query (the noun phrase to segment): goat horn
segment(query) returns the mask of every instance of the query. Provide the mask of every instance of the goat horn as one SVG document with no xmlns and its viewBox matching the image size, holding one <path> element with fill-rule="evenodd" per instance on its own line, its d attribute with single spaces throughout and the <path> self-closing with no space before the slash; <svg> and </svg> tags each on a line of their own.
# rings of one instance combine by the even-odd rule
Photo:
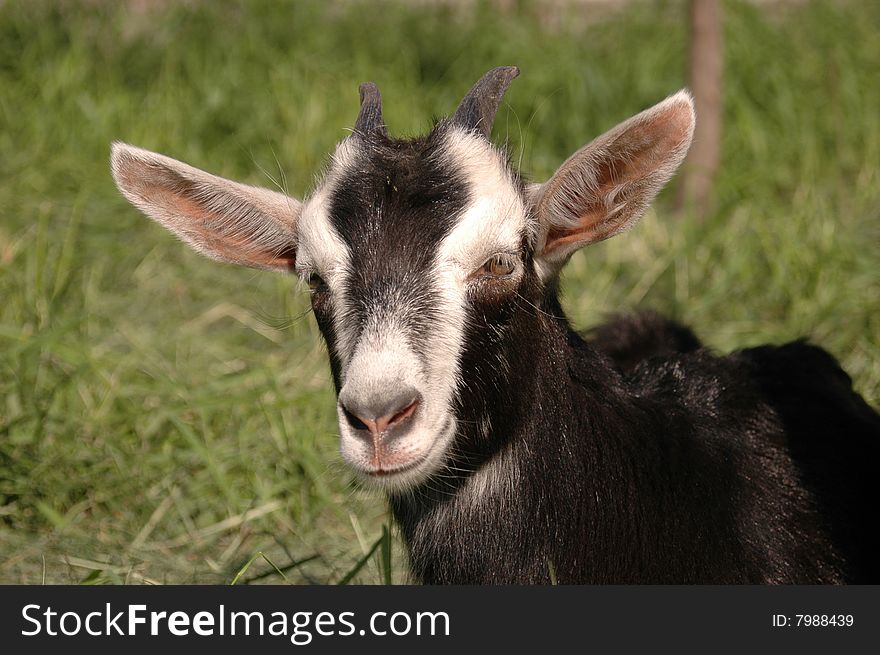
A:
<svg viewBox="0 0 880 655">
<path fill-rule="evenodd" d="M 367 82 L 359 85 L 360 102 L 361 102 L 359 114 L 354 129 L 355 133 L 362 135 L 367 135 L 376 132 L 383 135 L 387 135 L 382 115 L 381 96 L 377 86 L 371 82 Z"/>
<path fill-rule="evenodd" d="M 515 67 L 498 67 L 487 72 L 472 88 L 461 102 L 452 119 L 453 124 L 469 130 L 477 130 L 488 138 L 501 100 L 507 88 L 513 79 L 519 75 L 519 69 Z"/>
</svg>

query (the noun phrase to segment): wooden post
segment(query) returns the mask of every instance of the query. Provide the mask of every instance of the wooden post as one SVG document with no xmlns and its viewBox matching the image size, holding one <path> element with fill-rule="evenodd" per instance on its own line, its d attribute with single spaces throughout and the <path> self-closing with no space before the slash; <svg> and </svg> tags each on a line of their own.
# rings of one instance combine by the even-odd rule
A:
<svg viewBox="0 0 880 655">
<path fill-rule="evenodd" d="M 720 164 L 722 121 L 723 46 L 721 0 L 689 0 L 690 47 L 689 52 L 689 85 L 695 101 L 697 118 L 694 139 L 684 169 L 684 174 L 677 201 L 679 209 L 691 209 L 702 219 L 712 210 L 713 198 L 713 182 Z"/>
</svg>

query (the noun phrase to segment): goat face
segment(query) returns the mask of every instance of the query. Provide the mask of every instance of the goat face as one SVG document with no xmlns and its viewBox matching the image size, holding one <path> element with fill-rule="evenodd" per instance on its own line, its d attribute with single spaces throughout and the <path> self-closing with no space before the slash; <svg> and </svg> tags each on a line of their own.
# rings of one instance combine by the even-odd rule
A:
<svg viewBox="0 0 880 655">
<path fill-rule="evenodd" d="M 402 142 L 377 134 L 352 136 L 338 147 L 325 182 L 304 206 L 300 222 L 296 270 L 310 285 L 314 312 L 328 344 L 337 390 L 343 456 L 357 470 L 382 483 L 397 485 L 412 484 L 438 468 L 458 428 L 454 406 L 463 382 L 461 364 L 468 326 L 489 312 L 495 315 L 486 328 L 501 330 L 530 267 L 527 211 L 517 176 L 485 138 L 449 123 L 441 123 L 425 138 Z"/>
<path fill-rule="evenodd" d="M 440 122 L 427 136 L 410 140 L 390 139 L 382 124 L 378 90 L 363 84 L 361 110 L 353 134 L 338 145 L 324 178 L 306 202 L 218 178 L 170 158 L 116 143 L 111 161 L 118 186 L 130 201 L 204 254 L 225 261 L 299 274 L 308 284 L 315 316 L 327 343 L 336 390 L 343 458 L 364 478 L 391 490 L 412 488 L 440 470 L 454 451 L 476 453 L 475 439 L 488 437 L 492 406 L 506 401 L 504 391 L 529 371 L 522 347 L 539 327 L 535 310 L 560 267 L 577 248 L 620 232 L 635 222 L 683 158 L 693 131 L 693 109 L 689 96 L 682 92 L 626 122 L 576 152 L 546 184 L 526 186 L 488 137 L 501 95 L 518 70 L 505 67 L 488 72 L 467 95 L 452 118 Z"/>
</svg>

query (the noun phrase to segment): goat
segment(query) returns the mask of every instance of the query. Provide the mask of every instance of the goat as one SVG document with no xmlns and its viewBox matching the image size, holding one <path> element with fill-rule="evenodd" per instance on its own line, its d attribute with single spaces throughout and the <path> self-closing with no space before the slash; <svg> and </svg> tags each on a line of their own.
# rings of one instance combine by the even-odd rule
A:
<svg viewBox="0 0 880 655">
<path fill-rule="evenodd" d="M 219 178 L 170 158 L 117 142 L 112 145 L 112 173 L 126 199 L 202 253 L 220 261 L 297 274 L 308 283 L 314 314 L 327 346 L 336 393 L 342 456 L 360 478 L 385 491 L 406 544 L 415 578 L 424 583 L 829 583 L 880 581 L 876 474 L 880 451 L 880 416 L 852 390 L 851 380 L 828 353 L 804 342 L 746 349 L 722 357 L 709 353 L 690 330 L 656 314 L 616 317 L 585 340 L 571 328 L 559 303 L 558 273 L 575 250 L 629 229 L 682 162 L 692 139 L 695 117 L 691 95 L 682 90 L 580 148 L 543 184 L 527 183 L 489 136 L 501 98 L 519 69 L 506 67 L 491 70 L 476 83 L 450 118 L 439 121 L 425 137 L 394 139 L 385 131 L 378 88 L 370 82 L 360 86 L 361 106 L 353 132 L 338 144 L 323 178 L 305 201 Z"/>
</svg>

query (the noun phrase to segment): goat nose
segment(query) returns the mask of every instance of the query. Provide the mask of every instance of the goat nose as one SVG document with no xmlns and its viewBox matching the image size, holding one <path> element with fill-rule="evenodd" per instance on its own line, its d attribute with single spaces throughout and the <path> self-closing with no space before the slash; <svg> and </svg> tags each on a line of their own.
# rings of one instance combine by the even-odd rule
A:
<svg viewBox="0 0 880 655">
<path fill-rule="evenodd" d="M 359 398 L 346 393 L 346 388 L 342 390 L 339 397 L 340 405 L 349 423 L 355 430 L 368 431 L 373 440 L 381 438 L 407 423 L 415 412 L 421 400 L 421 396 L 414 388 L 406 387 L 385 395 L 366 398 Z"/>
</svg>

